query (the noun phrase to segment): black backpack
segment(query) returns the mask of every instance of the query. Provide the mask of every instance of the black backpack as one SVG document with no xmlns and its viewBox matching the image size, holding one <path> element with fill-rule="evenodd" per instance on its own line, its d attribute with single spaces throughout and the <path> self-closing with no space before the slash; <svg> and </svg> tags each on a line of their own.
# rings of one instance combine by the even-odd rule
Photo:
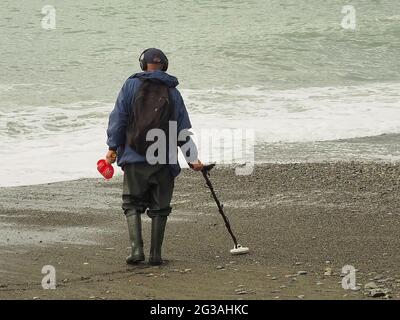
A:
<svg viewBox="0 0 400 320">
<path fill-rule="evenodd" d="M 166 135 L 167 140 L 168 136 L 169 121 L 173 119 L 174 115 L 174 108 L 168 87 L 162 81 L 155 79 L 144 79 L 134 96 L 129 114 L 127 130 L 127 144 L 140 155 L 145 156 L 148 148 L 155 141 L 146 141 L 146 136 L 149 130 L 154 129 L 162 129 Z"/>
</svg>

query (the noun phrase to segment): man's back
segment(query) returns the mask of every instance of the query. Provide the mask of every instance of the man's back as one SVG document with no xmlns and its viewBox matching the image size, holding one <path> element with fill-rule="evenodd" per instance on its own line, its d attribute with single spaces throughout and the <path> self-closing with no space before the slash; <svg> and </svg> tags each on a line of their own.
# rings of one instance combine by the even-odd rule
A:
<svg viewBox="0 0 400 320">
<path fill-rule="evenodd" d="M 124 84 L 118 96 L 114 109 L 110 115 L 109 126 L 107 131 L 108 137 L 107 143 L 110 149 L 117 151 L 118 157 L 118 165 L 122 167 L 127 164 L 131 163 L 146 162 L 145 156 L 141 155 L 132 148 L 126 142 L 126 132 L 129 116 L 132 111 L 132 103 L 139 88 L 143 80 L 155 79 L 163 82 L 169 88 L 170 94 L 174 108 L 175 117 L 177 124 L 177 129 L 178 133 L 185 129 L 190 129 L 192 126 L 184 102 L 180 93 L 176 87 L 179 83 L 177 78 L 161 71 L 155 71 L 151 72 L 144 72 L 135 74 L 128 78 Z M 171 164 L 172 173 L 175 175 L 179 174 L 180 169 L 178 164 Z"/>
</svg>

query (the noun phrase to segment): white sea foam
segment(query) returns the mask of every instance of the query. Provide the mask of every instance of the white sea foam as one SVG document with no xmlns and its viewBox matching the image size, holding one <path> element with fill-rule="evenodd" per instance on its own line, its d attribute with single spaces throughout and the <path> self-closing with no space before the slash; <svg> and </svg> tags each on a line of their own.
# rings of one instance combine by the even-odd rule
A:
<svg viewBox="0 0 400 320">
<path fill-rule="evenodd" d="M 204 90 L 200 91 L 186 90 L 183 93 L 190 105 L 191 111 L 195 113 L 193 119 L 194 127 L 250 127 L 256 130 L 258 140 L 266 142 L 299 142 L 332 140 L 379 135 L 385 133 L 400 133 L 400 83 L 378 84 L 365 86 L 309 88 L 290 90 L 267 90 L 255 87 L 249 88 L 239 88 L 235 90 Z"/>
<path fill-rule="evenodd" d="M 198 133 L 207 128 L 251 128 L 255 130 L 257 143 L 301 142 L 323 141 L 380 135 L 384 133 L 400 133 L 400 83 L 381 83 L 362 86 L 340 87 L 307 88 L 288 90 L 270 90 L 260 87 L 200 90 L 181 90 L 192 119 L 194 131 Z M 22 107 L 12 111 L 0 106 L 0 145 L 3 163 L 7 164 L 0 180 L 0 186 L 24 185 L 99 176 L 96 170 L 96 161 L 106 153 L 106 130 L 109 112 L 113 109 L 113 103 L 101 103 L 91 101 L 58 106 Z"/>
</svg>

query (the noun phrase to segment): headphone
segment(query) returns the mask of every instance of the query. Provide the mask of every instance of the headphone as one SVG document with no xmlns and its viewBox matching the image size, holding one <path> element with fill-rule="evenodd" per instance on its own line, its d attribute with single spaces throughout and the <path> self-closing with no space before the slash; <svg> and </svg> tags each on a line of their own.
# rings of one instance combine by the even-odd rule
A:
<svg viewBox="0 0 400 320">
<path fill-rule="evenodd" d="M 147 69 L 147 63 L 144 58 L 145 53 L 151 49 L 153 48 L 150 48 L 143 51 L 139 58 L 140 66 L 143 71 L 146 71 Z M 168 68 L 168 59 L 164 53 L 160 50 L 159 50 L 164 59 L 162 71 L 166 72 Z"/>
</svg>

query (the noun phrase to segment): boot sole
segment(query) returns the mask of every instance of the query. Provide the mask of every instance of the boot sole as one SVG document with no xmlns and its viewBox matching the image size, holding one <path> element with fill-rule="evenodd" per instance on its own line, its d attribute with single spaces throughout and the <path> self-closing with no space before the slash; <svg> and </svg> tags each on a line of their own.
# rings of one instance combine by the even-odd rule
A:
<svg viewBox="0 0 400 320">
<path fill-rule="evenodd" d="M 140 263 L 145 261 L 145 260 L 144 256 L 143 258 L 127 259 L 126 258 L 126 263 L 129 265 L 136 265 Z"/>
<path fill-rule="evenodd" d="M 148 260 L 149 265 L 153 266 L 157 266 L 164 265 L 168 264 L 168 260 L 154 261 L 149 260 L 149 262 Z"/>
</svg>

